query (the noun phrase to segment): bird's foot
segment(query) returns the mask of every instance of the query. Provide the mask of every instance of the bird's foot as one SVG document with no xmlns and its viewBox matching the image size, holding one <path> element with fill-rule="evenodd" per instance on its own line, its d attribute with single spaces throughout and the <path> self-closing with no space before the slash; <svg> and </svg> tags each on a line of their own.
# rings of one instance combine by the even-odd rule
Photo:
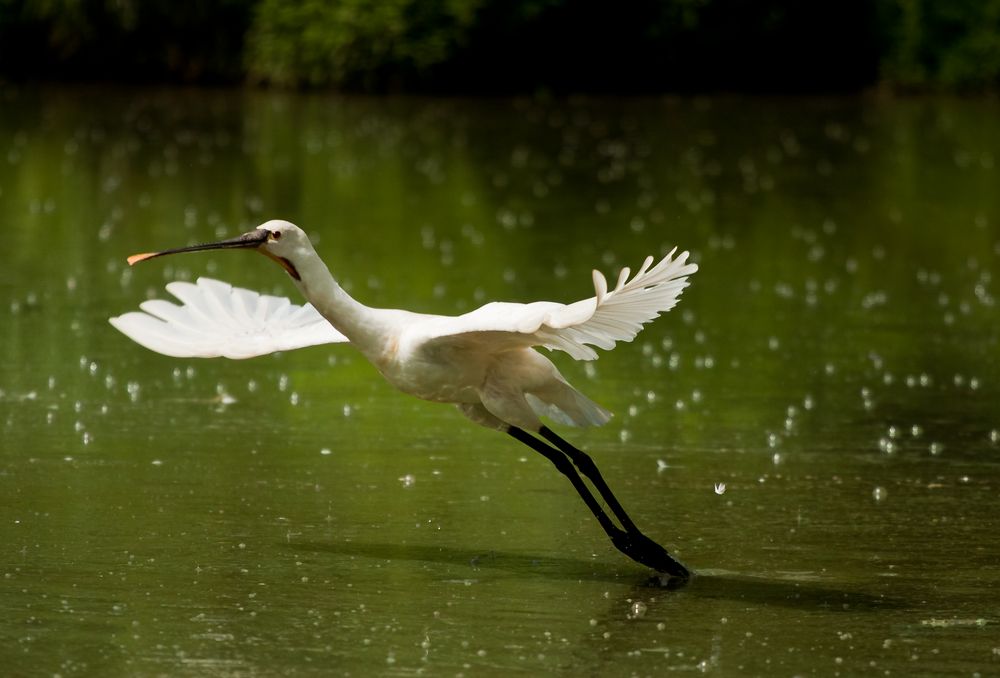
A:
<svg viewBox="0 0 1000 678">
<path fill-rule="evenodd" d="M 672 576 L 687 579 L 691 573 L 681 563 L 676 560 L 660 545 L 639 532 L 631 532 L 619 531 L 611 537 L 612 542 L 617 549 L 637 562 L 652 568 L 659 572 Z"/>
</svg>

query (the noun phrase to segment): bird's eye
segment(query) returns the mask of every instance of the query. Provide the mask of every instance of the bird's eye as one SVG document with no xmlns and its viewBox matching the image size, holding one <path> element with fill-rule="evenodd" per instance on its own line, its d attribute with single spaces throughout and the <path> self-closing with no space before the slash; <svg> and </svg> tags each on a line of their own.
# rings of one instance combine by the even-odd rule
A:
<svg viewBox="0 0 1000 678">
<path fill-rule="evenodd" d="M 282 237 L 280 236 L 282 235 L 280 231 L 271 231 L 270 235 L 272 240 L 278 240 Z"/>
</svg>

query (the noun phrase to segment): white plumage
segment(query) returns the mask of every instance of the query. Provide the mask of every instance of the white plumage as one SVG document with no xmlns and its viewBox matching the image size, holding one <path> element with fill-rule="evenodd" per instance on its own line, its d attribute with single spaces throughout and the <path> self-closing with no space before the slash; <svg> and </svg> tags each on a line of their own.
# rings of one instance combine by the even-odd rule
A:
<svg viewBox="0 0 1000 678">
<path fill-rule="evenodd" d="M 245 358 L 319 344 L 350 342 L 399 390 L 426 400 L 451 403 L 477 424 L 502 430 L 549 458 L 570 480 L 618 549 L 640 562 L 681 577 L 688 571 L 638 530 L 605 483 L 592 460 L 543 425 L 540 417 L 578 426 L 605 424 L 612 415 L 570 385 L 549 359 L 534 349 L 539 346 L 565 352 L 577 360 L 597 359 L 595 348 L 609 350 L 619 341 L 632 341 L 643 325 L 674 306 L 697 266 L 687 262 L 687 251 L 675 256 L 676 248 L 654 266 L 649 256 L 631 279 L 628 267 L 622 270 L 612 291 L 601 273 L 593 271 L 594 296 L 569 304 L 542 301 L 527 304 L 495 302 L 455 317 L 367 307 L 340 288 L 302 230 L 287 221 L 274 220 L 231 240 L 128 257 L 130 264 L 166 254 L 215 249 L 256 249 L 281 265 L 309 303 L 301 307 L 284 298 L 260 294 L 203 277 L 195 283 L 172 282 L 166 288 L 182 305 L 154 299 L 141 303 L 141 310 L 110 319 L 115 328 L 149 349 L 169 356 Z M 580 479 L 577 470 L 591 480 L 624 529 L 615 527 Z M 549 441 L 554 447 L 531 435 L 529 431 Z"/>
<path fill-rule="evenodd" d="M 543 346 L 549 349 L 566 351 L 576 360 L 595 360 L 599 356 L 590 346 L 611 350 L 618 341 L 632 341 L 645 324 L 673 307 L 687 284 L 687 276 L 698 270 L 695 264 L 686 264 L 687 251 L 674 259 L 675 248 L 652 269 L 653 257 L 648 256 L 632 280 L 627 280 L 631 270 L 626 267 L 620 273 L 615 289 L 608 292 L 606 278 L 597 270 L 593 271 L 595 296 L 570 304 L 543 301 L 526 304 L 517 303 L 493 302 L 458 317 L 439 317 L 423 324 L 424 339 L 428 341 L 456 342 L 465 337 L 481 342 L 483 333 L 491 333 L 489 338 L 495 347 Z"/>
<path fill-rule="evenodd" d="M 337 284 L 303 232 L 289 222 L 274 221 L 261 225 L 258 247 L 284 266 L 310 303 L 298 307 L 285 298 L 260 294 L 203 277 L 197 283 L 173 282 L 166 287 L 183 305 L 153 299 L 142 303 L 141 310 L 110 319 L 116 328 L 148 349 L 174 357 L 225 357 L 239 359 L 326 343 L 350 342 L 360 350 L 396 388 L 423 399 L 456 404 L 471 420 L 499 430 L 510 424 L 530 431 L 541 428 L 540 416 L 576 426 L 605 424 L 611 414 L 571 386 L 548 359 L 533 350 L 537 346 L 563 351 L 579 361 L 598 358 L 594 347 L 609 350 L 619 341 L 632 341 L 643 325 L 674 306 L 697 266 L 687 262 L 687 251 L 675 257 L 676 248 L 654 266 L 649 256 L 631 279 L 628 267 L 622 270 L 612 291 L 600 271 L 593 271 L 594 296 L 569 304 L 543 301 L 531 303 L 492 302 L 461 316 L 421 314 L 401 310 L 369 308 L 354 300 Z"/>
<path fill-rule="evenodd" d="M 339 332 L 309 304 L 302 306 L 292 304 L 287 298 L 261 294 L 202 276 L 195 284 L 177 281 L 168 284 L 165 289 L 184 304 L 179 306 L 165 300 L 149 300 L 139 304 L 143 312 L 133 311 L 110 319 L 111 324 L 134 341 L 151 350 L 172 357 L 183 357 L 244 359 L 276 352 L 329 343 L 348 342 L 347 338 Z"/>
</svg>

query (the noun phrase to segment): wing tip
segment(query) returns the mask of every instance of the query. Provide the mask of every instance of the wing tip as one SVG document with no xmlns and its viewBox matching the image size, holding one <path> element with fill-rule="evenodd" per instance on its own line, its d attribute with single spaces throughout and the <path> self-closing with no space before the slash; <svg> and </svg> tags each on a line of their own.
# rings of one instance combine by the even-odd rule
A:
<svg viewBox="0 0 1000 678">
<path fill-rule="evenodd" d="M 595 290 L 596 301 L 599 306 L 607 295 L 608 288 L 605 276 L 598 270 L 595 269 L 592 272 L 593 281 Z"/>
</svg>

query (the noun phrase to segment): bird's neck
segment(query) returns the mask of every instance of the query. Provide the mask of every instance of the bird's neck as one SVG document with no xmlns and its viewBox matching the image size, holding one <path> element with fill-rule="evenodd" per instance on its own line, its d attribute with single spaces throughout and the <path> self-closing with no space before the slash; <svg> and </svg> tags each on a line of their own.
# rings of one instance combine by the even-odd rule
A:
<svg viewBox="0 0 1000 678">
<path fill-rule="evenodd" d="M 334 278 L 325 264 L 317 256 L 311 258 L 302 266 L 296 266 L 300 279 L 295 281 L 301 292 L 320 314 L 325 318 L 354 345 L 367 354 L 380 350 L 378 344 L 384 334 L 381 330 L 378 311 L 363 304 L 351 297 Z"/>
</svg>

